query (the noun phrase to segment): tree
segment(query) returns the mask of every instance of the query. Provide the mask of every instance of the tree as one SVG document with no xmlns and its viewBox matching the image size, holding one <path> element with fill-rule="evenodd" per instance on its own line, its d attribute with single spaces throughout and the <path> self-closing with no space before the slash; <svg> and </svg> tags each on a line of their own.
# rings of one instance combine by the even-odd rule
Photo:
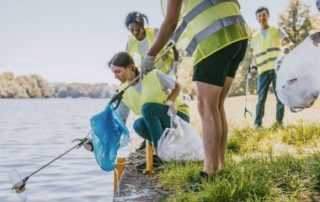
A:
<svg viewBox="0 0 320 202">
<path fill-rule="evenodd" d="M 310 16 L 310 10 L 309 6 L 305 5 L 300 2 L 300 0 L 290 0 L 289 5 L 285 13 L 280 14 L 279 25 L 281 27 L 285 30 L 288 35 L 290 40 L 296 45 L 297 45 L 302 41 L 308 36 L 310 31 L 312 28 L 312 16 Z"/>
</svg>

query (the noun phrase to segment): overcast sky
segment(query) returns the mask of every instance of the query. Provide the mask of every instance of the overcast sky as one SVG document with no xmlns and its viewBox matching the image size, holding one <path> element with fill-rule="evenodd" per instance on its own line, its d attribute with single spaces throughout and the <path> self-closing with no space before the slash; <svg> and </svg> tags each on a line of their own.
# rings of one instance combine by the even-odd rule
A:
<svg viewBox="0 0 320 202">
<path fill-rule="evenodd" d="M 124 20 L 128 12 L 135 11 L 139 11 L 145 13 L 149 19 L 150 25 L 159 27 L 163 19 L 161 11 L 160 1 L 155 0 L 46 0 L 0 0 L 0 73 L 7 71 L 13 72 L 16 75 L 21 75 L 38 74 L 44 77 L 48 82 L 80 82 L 97 83 L 102 82 L 117 83 L 112 74 L 108 69 L 106 64 L 111 57 L 118 51 L 124 50 L 127 38 L 129 33 L 124 25 Z M 288 4 L 288 0 L 239 0 L 244 17 L 250 27 L 258 28 L 254 13 L 256 9 L 261 6 L 265 6 L 269 7 L 271 14 L 270 24 L 276 24 L 279 13 L 284 12 Z M 315 13 L 315 0 L 303 0 L 304 3 L 311 6 L 311 10 Z"/>
</svg>

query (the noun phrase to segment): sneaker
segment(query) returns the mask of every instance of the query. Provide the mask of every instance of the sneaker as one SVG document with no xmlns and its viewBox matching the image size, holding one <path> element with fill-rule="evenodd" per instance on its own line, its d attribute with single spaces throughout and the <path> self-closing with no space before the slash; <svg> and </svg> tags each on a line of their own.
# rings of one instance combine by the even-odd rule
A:
<svg viewBox="0 0 320 202">
<path fill-rule="evenodd" d="M 82 144 L 85 149 L 91 152 L 94 150 L 93 146 L 92 139 L 88 138 L 90 139 L 87 140 Z"/>
<path fill-rule="evenodd" d="M 197 180 L 191 184 L 191 187 L 190 187 L 192 191 L 198 192 L 202 190 L 203 190 L 203 184 L 204 182 L 208 182 L 210 179 L 210 178 L 206 172 L 202 171 L 200 171 L 199 176 Z"/>
<path fill-rule="evenodd" d="M 153 166 L 154 170 L 157 170 L 162 168 L 165 163 L 159 156 L 155 155 L 153 155 Z M 143 172 L 144 169 L 145 171 L 146 167 L 146 161 L 143 161 L 142 163 L 136 166 L 137 171 L 139 172 Z"/>
<path fill-rule="evenodd" d="M 146 147 L 146 140 L 144 140 L 136 150 L 137 151 L 141 151 L 145 149 Z"/>
</svg>

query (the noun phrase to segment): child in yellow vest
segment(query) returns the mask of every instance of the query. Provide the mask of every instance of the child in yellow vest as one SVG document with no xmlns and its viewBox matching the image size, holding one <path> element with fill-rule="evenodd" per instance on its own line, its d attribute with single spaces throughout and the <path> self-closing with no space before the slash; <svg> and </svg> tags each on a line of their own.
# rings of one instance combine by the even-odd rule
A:
<svg viewBox="0 0 320 202">
<path fill-rule="evenodd" d="M 130 12 L 127 16 L 125 22 L 125 27 L 129 30 L 131 34 L 128 38 L 126 47 L 126 51 L 132 56 L 138 69 L 140 69 L 141 61 L 145 55 L 147 51 L 155 40 L 159 29 L 144 25 L 149 22 L 147 16 L 142 13 L 136 11 L 134 12 Z M 179 57 L 179 53 L 174 46 L 171 53 L 170 51 L 161 58 L 155 65 L 155 67 L 165 74 L 175 73 L 179 62 L 178 63 Z"/>
<path fill-rule="evenodd" d="M 178 115 L 182 119 L 189 122 L 189 113 L 188 106 L 181 101 L 178 97 L 180 90 L 180 84 L 173 78 L 163 73 L 156 69 L 154 69 L 141 80 L 139 79 L 128 88 L 126 89 L 119 107 L 119 113 L 123 120 L 127 119 L 130 109 L 135 115 L 142 116 L 135 121 L 133 126 L 136 133 L 143 138 L 152 141 L 154 152 L 154 167 L 158 167 L 163 163 L 157 155 L 158 154 L 157 145 L 160 138 L 165 129 L 170 127 L 170 118 L 167 114 L 168 110 Z M 124 88 L 139 75 L 139 72 L 135 65 L 132 57 L 127 52 L 119 52 L 113 56 L 109 63 L 109 67 L 116 77 L 121 83 L 120 90 Z M 146 167 L 144 163 L 136 167 L 141 170 Z"/>
</svg>

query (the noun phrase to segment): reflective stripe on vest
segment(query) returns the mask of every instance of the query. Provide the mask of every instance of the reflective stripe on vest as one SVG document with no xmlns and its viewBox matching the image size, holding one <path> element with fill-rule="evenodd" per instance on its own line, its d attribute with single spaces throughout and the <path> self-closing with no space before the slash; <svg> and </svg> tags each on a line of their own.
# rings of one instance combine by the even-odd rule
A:
<svg viewBox="0 0 320 202">
<path fill-rule="evenodd" d="M 128 47 L 128 51 L 135 61 L 135 63 L 139 70 L 141 69 L 141 62 L 143 58 L 146 53 L 141 51 L 143 50 L 142 49 L 139 44 L 137 39 L 134 36 L 130 35 L 129 38 L 127 46 Z M 159 60 L 155 63 L 155 67 L 164 73 L 168 73 L 171 68 L 173 64 L 174 57 L 172 52 L 170 51 L 166 54 Z M 157 29 L 149 27 L 145 27 L 146 36 L 148 48 L 146 49 L 148 50 L 155 40 L 157 33 Z M 162 51 L 158 54 L 160 54 L 165 50 L 160 50 Z"/>
<path fill-rule="evenodd" d="M 198 44 L 203 40 L 222 29 L 231 25 L 241 23 L 246 23 L 241 15 L 236 15 L 238 16 L 233 16 L 227 17 L 223 19 L 218 20 L 218 21 L 206 28 L 200 32 L 195 36 L 193 38 L 187 47 L 186 50 L 189 56 L 191 56 L 195 50 Z"/>
<path fill-rule="evenodd" d="M 127 107 L 134 113 L 137 115 L 141 115 L 141 108 L 143 104 L 152 102 L 162 104 L 167 100 L 168 96 L 162 89 L 162 87 L 159 78 L 158 80 L 157 71 L 159 70 L 153 70 L 143 77 L 143 79 L 141 85 L 141 94 L 132 87 L 129 87 L 125 92 L 123 96 L 123 100 L 122 100 Z M 189 116 L 189 111 L 188 106 L 181 101 L 179 97 L 178 97 L 175 102 L 176 107 L 177 105 L 177 110 L 183 113 L 188 116 Z M 127 85 L 128 85 L 127 81 L 126 83 L 121 85 L 122 89 Z"/>
<path fill-rule="evenodd" d="M 253 55 L 255 56 L 256 64 L 258 68 L 258 74 L 261 74 L 266 71 L 271 70 L 275 68 L 276 64 L 275 62 L 280 53 L 280 41 L 279 28 L 275 27 L 269 27 L 266 32 L 266 36 L 264 37 L 260 31 L 254 34 L 253 39 L 252 37 L 253 45 Z"/>
<path fill-rule="evenodd" d="M 248 31 L 243 18 L 240 13 L 238 1 L 234 0 L 190 0 L 184 5 L 183 18 L 173 36 L 173 40 L 184 49 L 185 49 L 188 55 L 193 55 L 193 65 L 195 65 L 203 59 L 234 42 L 246 39 L 248 39 Z"/>
<path fill-rule="evenodd" d="M 194 18 L 205 10 L 219 3 L 226 2 L 234 2 L 238 3 L 237 0 L 206 0 L 199 4 L 186 14 L 183 18 L 182 22 L 178 28 L 176 30 L 173 35 L 172 40 L 175 42 L 177 42 L 179 38 L 182 34 L 183 32 L 186 28 L 188 23 L 192 21 Z"/>
</svg>

